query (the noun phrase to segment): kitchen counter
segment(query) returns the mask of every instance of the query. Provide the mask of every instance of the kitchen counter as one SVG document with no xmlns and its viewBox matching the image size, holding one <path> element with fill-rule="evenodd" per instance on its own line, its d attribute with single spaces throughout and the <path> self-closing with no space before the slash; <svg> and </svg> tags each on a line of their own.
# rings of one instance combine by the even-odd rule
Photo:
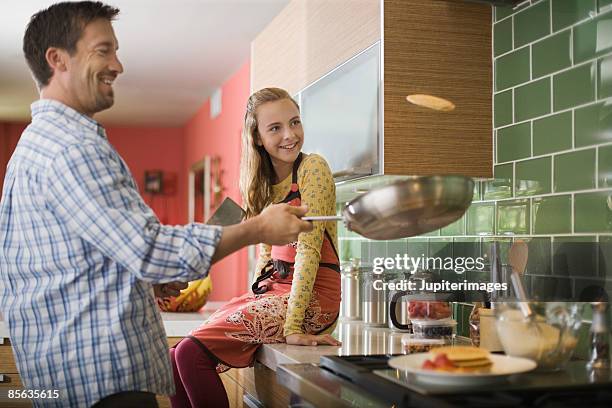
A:
<svg viewBox="0 0 612 408">
<path fill-rule="evenodd" d="M 304 346 L 288 345 L 284 343 L 263 345 L 256 356 L 257 360 L 272 370 L 276 370 L 279 364 L 318 364 L 321 356 L 326 355 L 386 354 L 401 354 L 401 338 L 405 333 L 392 331 L 386 327 L 368 327 L 360 321 L 340 321 L 332 335 L 342 342 L 342 346 Z"/>
<path fill-rule="evenodd" d="M 202 313 L 161 313 L 165 329 L 168 337 L 182 337 L 186 336 L 188 332 L 196 328 L 209 316 L 211 312 L 206 310 Z M 0 320 L 0 339 L 9 337 L 8 328 L 5 321 Z"/>
</svg>

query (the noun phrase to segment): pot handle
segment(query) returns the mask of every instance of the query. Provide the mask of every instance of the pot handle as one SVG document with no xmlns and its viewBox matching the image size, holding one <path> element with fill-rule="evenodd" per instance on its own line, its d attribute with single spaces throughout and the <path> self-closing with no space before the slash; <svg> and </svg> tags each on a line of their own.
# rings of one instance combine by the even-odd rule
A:
<svg viewBox="0 0 612 408">
<path fill-rule="evenodd" d="M 389 312 L 392 325 L 401 330 L 410 330 L 410 326 L 408 324 L 404 324 L 400 323 L 396 315 L 396 307 L 398 299 L 409 294 L 407 291 L 399 291 L 394 293 L 391 300 L 390 305 Z"/>
</svg>

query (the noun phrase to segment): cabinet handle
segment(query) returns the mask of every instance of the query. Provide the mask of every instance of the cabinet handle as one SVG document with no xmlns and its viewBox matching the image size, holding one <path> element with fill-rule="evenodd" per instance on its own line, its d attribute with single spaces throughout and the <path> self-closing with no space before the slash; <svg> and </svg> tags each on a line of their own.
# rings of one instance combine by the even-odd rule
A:
<svg viewBox="0 0 612 408">
<path fill-rule="evenodd" d="M 0 374 L 0 383 L 6 384 L 7 383 L 11 383 L 11 377 L 5 374 Z"/>
</svg>

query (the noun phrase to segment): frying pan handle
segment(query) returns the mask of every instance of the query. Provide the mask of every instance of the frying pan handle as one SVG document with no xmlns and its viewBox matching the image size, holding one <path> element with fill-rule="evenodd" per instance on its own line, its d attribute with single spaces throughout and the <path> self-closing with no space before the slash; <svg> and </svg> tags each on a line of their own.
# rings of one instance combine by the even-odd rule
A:
<svg viewBox="0 0 612 408">
<path fill-rule="evenodd" d="M 343 221 L 345 217 L 341 216 L 307 216 L 300 218 L 304 221 Z"/>
<path fill-rule="evenodd" d="M 391 321 L 393 325 L 397 328 L 401 330 L 406 330 L 406 331 L 410 330 L 410 325 L 400 323 L 397 317 L 396 312 L 397 300 L 403 296 L 408 295 L 408 291 L 399 291 L 393 294 L 390 304 L 389 311 Z"/>
</svg>

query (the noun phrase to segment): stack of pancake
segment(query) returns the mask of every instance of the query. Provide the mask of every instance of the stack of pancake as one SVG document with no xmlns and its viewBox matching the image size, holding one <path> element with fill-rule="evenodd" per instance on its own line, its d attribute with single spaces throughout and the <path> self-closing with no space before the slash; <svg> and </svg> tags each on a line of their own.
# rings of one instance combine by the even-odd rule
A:
<svg viewBox="0 0 612 408">
<path fill-rule="evenodd" d="M 426 367 L 451 372 L 485 372 L 489 370 L 492 364 L 487 350 L 470 346 L 446 346 L 436 348 L 430 351 L 430 354 L 433 355 L 433 363 L 435 367 Z"/>
</svg>

